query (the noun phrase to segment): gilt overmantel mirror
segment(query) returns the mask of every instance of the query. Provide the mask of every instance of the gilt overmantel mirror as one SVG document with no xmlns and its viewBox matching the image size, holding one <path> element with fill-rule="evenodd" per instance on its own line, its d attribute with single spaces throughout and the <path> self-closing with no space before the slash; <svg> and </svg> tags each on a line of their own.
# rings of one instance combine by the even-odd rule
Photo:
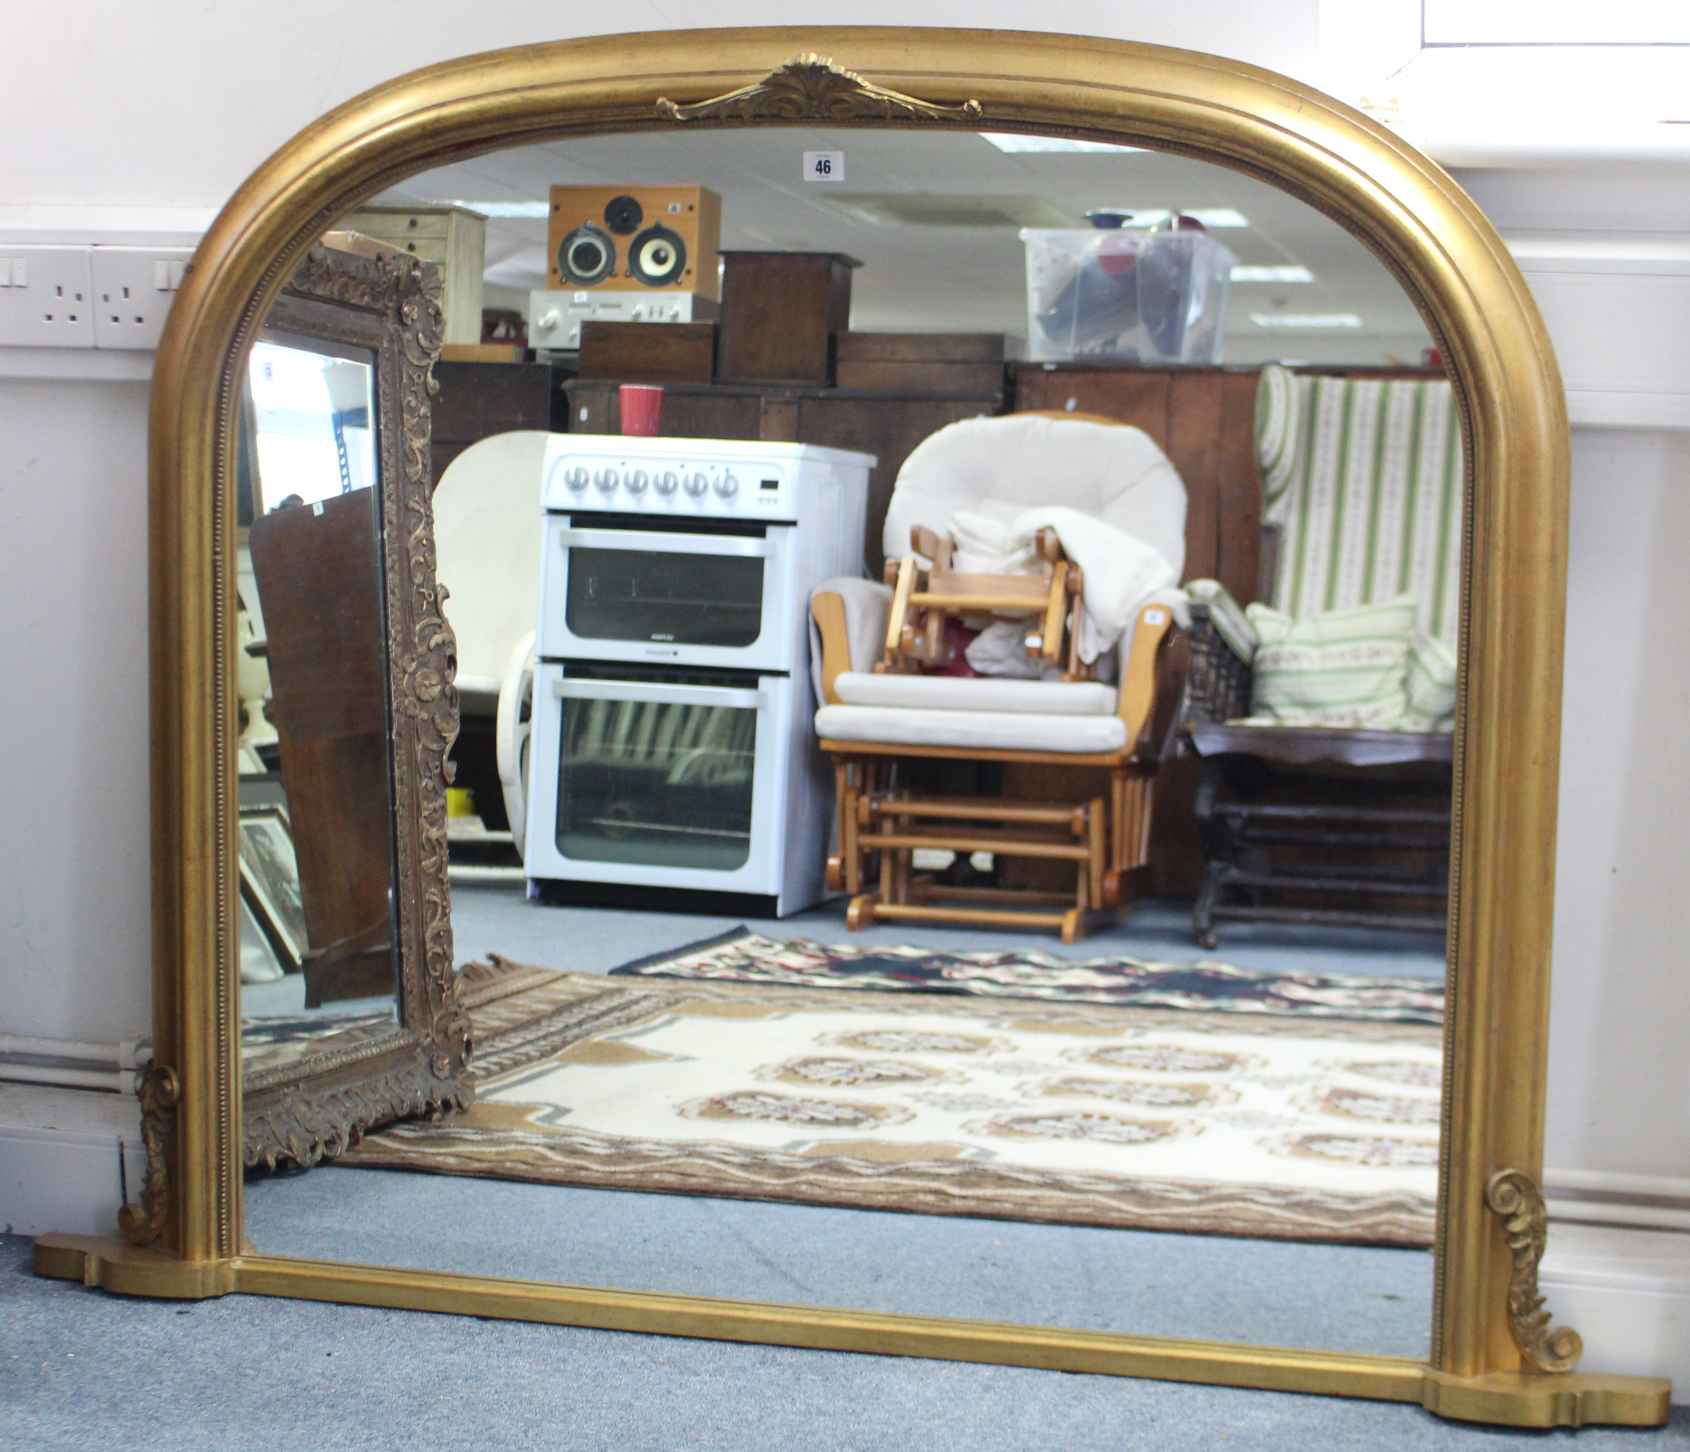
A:
<svg viewBox="0 0 1690 1452">
<path fill-rule="evenodd" d="M 1064 35 L 829 27 L 618 36 L 509 50 L 422 70 L 357 98 L 311 126 L 250 177 L 206 236 L 169 320 L 152 402 L 157 1065 L 145 1098 L 157 1236 L 135 1247 L 46 1236 L 37 1268 L 135 1294 L 214 1295 L 238 1290 L 602 1327 L 1399 1399 L 1454 1417 L 1522 1424 L 1651 1423 L 1665 1416 L 1665 1384 L 1576 1372 L 1577 1339 L 1554 1328 L 1535 1300 L 1569 458 L 1563 395 L 1550 345 L 1518 269 L 1473 202 L 1441 170 L 1376 123 L 1285 77 L 1205 55 Z M 1287 1035 L 1261 1029 L 1249 1044 L 1206 1018 L 1203 1091 L 1155 1082 L 1167 1064 L 1138 1049 L 1113 1059 L 1093 1007 L 973 999 L 950 1036 L 922 1027 L 921 1093 L 957 1116 L 997 1114 L 1014 1093 L 1062 1094 L 1120 1071 L 1107 1092 L 1162 1105 L 1153 1135 L 1146 1115 L 1103 1109 L 1117 1143 L 1201 1142 L 1197 1128 L 1177 1130 L 1179 1094 L 1233 1105 L 1229 1133 L 1312 1093 L 1308 1067 L 1347 1073 L 1364 1059 L 1403 1087 L 1352 1094 L 1353 1115 L 1404 1105 L 1437 1119 L 1419 1247 L 1173 1233 L 1047 1213 L 898 1214 L 853 1201 L 688 1199 L 673 1164 L 644 1166 L 648 1184 L 577 1177 L 566 1192 L 541 1167 L 573 1115 L 577 1150 L 604 1143 L 582 1099 L 535 1108 L 538 1080 L 674 1075 L 664 1093 L 704 1127 L 761 1114 L 792 1086 L 849 1069 L 858 1101 L 865 1075 L 902 1061 L 899 1034 L 852 1028 L 868 994 L 817 1027 L 829 1055 L 760 1046 L 766 1027 L 796 1016 L 802 986 L 769 989 L 754 1013 L 733 984 L 624 977 L 588 982 L 586 935 L 554 929 L 542 968 L 551 1058 L 526 1061 L 523 1097 L 495 1062 L 508 1043 L 493 1032 L 469 1060 L 494 1091 L 439 1130 L 468 1125 L 525 1145 L 525 1173 L 490 1174 L 467 1137 L 449 1173 L 411 1176 L 399 1161 L 242 1183 L 238 936 L 237 594 L 241 402 L 260 345 L 286 347 L 291 333 L 269 317 L 312 246 L 360 202 L 469 201 L 490 157 L 509 197 L 552 180 L 681 184 L 717 167 L 767 179 L 792 214 L 832 217 L 833 231 L 723 210 L 723 246 L 740 254 L 808 250 L 830 258 L 836 279 L 859 264 L 864 333 L 898 327 L 920 305 L 920 277 L 906 293 L 869 300 L 878 225 L 920 193 L 938 237 L 997 208 L 1005 225 L 1084 227 L 1079 214 L 1208 207 L 1216 237 L 1242 210 L 1232 192 L 1203 198 L 1194 170 L 1232 177 L 1276 219 L 1283 204 L 1406 298 L 1401 329 L 1429 346 L 1447 370 L 1444 497 L 1452 720 L 1440 756 L 1447 802 L 1448 931 L 1442 1045 L 1400 1019 L 1361 1026 L 1339 1014 L 1301 1069 L 1280 1066 Z M 602 727 L 651 704 L 653 686 L 625 669 L 541 661 L 533 670 L 533 728 L 593 696 Z M 810 399 L 801 390 L 744 404 L 754 390 L 694 391 L 718 411 L 672 433 L 794 441 Z M 1238 1310 L 1263 1286 L 1366 1287 L 1378 1314 L 1337 1329 Z M 397 840 L 438 845 L 445 781 L 440 758 L 394 758 Z M 1064 187 L 962 185 L 990 139 L 1016 165 L 1060 145 L 1105 169 Z M 1024 413 L 1105 413 L 1104 394 L 1034 351 L 1018 367 Z M 747 717 L 789 686 L 672 670 L 684 709 Z M 1299 347 L 1253 354 L 1243 382 L 1222 366 L 1198 389 L 1247 441 L 1261 363 L 1332 363 Z M 610 801 L 582 830 L 630 862 L 640 832 L 732 833 L 717 818 L 637 820 Z M 398 901 L 450 1018 L 451 947 L 439 899 Z M 727 800 L 738 737 L 700 738 L 664 780 Z M 858 1112 L 848 1157 L 858 1182 L 896 1176 L 918 1148 L 866 1149 L 875 1126 L 918 1110 Z M 498 952 L 459 984 L 470 1019 L 488 1011 L 488 974 L 542 961 L 537 939 L 477 944 Z M 744 1049 L 749 1112 L 700 1080 L 702 1045 Z M 763 1161 L 799 1178 L 814 1147 L 789 1121 L 757 1129 Z M 796 165 L 845 151 L 852 204 L 814 202 Z M 608 432 L 612 402 L 585 377 L 566 393 L 570 434 Z M 1268 1112 L 1209 1082 L 1229 1064 L 1288 1104 Z M 1244 255 L 1229 276 L 1297 285 L 1290 256 Z M 428 665 L 392 699 L 449 699 L 452 665 Z M 733 559 L 775 559 L 768 532 L 719 526 Z M 567 1226 L 566 1241 L 534 1236 L 516 1253 L 488 1227 Z M 455 920 L 461 966 L 483 922 L 464 891 Z M 1013 1178 L 1020 1162 L 987 1144 L 958 1159 Z M 381 1240 L 379 1226 L 398 1216 L 423 1229 L 411 1250 Z M 761 1240 L 755 1275 L 712 1248 Z M 1408 1299 L 1420 1316 L 1411 1340 L 1379 1309 Z M 532 470 L 536 500 L 545 440 L 508 445 Z M 1229 587 L 1249 594 L 1259 561 L 1252 541 Z M 613 1032 L 580 1032 L 581 1004 L 600 1004 Z M 1414 420 L 1429 413 L 1425 378 L 1406 379 Z M 405 497 L 383 495 L 383 530 L 402 527 Z M 979 298 L 997 261 L 959 267 Z M 753 407 L 750 435 L 725 433 L 730 408 Z M 1214 419 L 1186 418 L 1187 440 L 1221 436 Z M 997 1056 L 995 1088 L 959 1057 Z M 862 459 L 849 431 L 811 441 Z M 1362 358 L 1328 376 L 1420 358 Z M 419 657 L 446 649 L 443 636 L 411 638 Z M 417 729 L 450 734 L 425 701 Z M 659 236 L 641 266 L 669 266 Z M 435 1038 L 461 1043 L 462 1029 L 436 1025 Z"/>
</svg>

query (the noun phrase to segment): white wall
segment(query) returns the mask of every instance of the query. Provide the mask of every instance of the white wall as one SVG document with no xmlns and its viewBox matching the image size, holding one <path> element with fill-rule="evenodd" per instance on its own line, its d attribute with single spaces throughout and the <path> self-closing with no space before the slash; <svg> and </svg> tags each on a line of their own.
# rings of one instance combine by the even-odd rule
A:
<svg viewBox="0 0 1690 1452">
<path fill-rule="evenodd" d="M 1460 171 L 1458 177 L 1510 241 L 1533 288 L 1558 351 L 1574 425 L 1567 631 L 1546 1161 L 1549 1166 L 1637 1175 L 1690 1177 L 1690 977 L 1684 967 L 1690 932 L 1690 551 L 1690 205 L 1683 172 L 1613 167 L 1606 170 L 1501 169 Z"/>
<path fill-rule="evenodd" d="M 1552 1165 L 1690 1177 L 1690 1060 L 1684 1037 L 1690 1021 L 1690 973 L 1684 968 L 1690 928 L 1686 868 L 1690 855 L 1690 597 L 1690 432 L 1577 429 L 1574 436 L 1561 810 L 1559 832 L 1547 1161 Z"/>
<path fill-rule="evenodd" d="M 108 1040 L 146 1028 L 147 1012 L 144 582 L 144 391 L 134 384 L 0 381 L 0 674 L 9 691 L 0 719 L 0 1029 Z M 1644 430 L 1645 415 L 1621 409 L 1604 419 L 1621 432 L 1581 434 L 1576 447 L 1564 787 L 1551 1083 L 1551 1160 L 1660 1175 L 1690 1173 L 1686 1112 L 1684 922 L 1690 864 L 1683 723 L 1689 703 L 1690 453 L 1683 433 Z M 569 34 L 568 21 L 550 0 L 472 7 L 449 0 L 301 0 L 284 14 L 229 0 L 140 5 L 93 0 L 73 6 L 24 8 L 8 16 L 0 86 L 0 237 L 21 226 L 71 226 L 80 215 L 118 225 L 151 209 L 215 207 L 269 151 L 326 108 L 395 73 L 453 55 Z M 1188 46 L 1311 77 L 1317 69 L 1319 0 L 1079 0 L 1048 16 L 1048 28 Z M 1462 175 L 1505 230 L 1690 230 L 1683 178 L 1525 170 Z M 1024 7 L 999 0 L 862 3 L 846 14 L 814 0 L 632 3 L 617 11 L 617 28 L 779 23 L 1033 24 Z M 1545 264 L 1561 299 L 1550 326 L 1576 348 L 1581 327 L 1690 337 L 1690 303 L 1675 295 L 1665 329 L 1650 286 L 1631 286 L 1627 315 Z M 1690 400 L 1690 382 L 1642 379 L 1645 389 Z M 1638 379 L 1612 378 L 1589 392 L 1637 392 Z"/>
<path fill-rule="evenodd" d="M 150 1032 L 150 980 L 146 451 L 146 382 L 0 380 L 0 751 L 0 1031 L 110 1043 Z"/>
<path fill-rule="evenodd" d="M 8 8 L 0 88 L 0 198 L 9 204 L 218 206 L 262 159 L 325 110 L 380 82 L 423 65 L 497 48 L 587 34 L 723 26 L 919 25 L 1052 30 L 1150 42 L 1224 54 L 1291 74 L 1308 75 L 1316 62 L 1319 0 L 1070 0 L 1057 12 L 998 0 L 861 0 L 849 7 L 821 0 L 632 0 L 596 11 L 603 23 L 582 23 L 583 11 L 547 0 L 505 0 L 475 7 L 456 0 L 296 0 L 282 11 L 243 0 L 159 0 L 142 6 L 119 0 L 78 0 L 75 4 Z"/>
</svg>

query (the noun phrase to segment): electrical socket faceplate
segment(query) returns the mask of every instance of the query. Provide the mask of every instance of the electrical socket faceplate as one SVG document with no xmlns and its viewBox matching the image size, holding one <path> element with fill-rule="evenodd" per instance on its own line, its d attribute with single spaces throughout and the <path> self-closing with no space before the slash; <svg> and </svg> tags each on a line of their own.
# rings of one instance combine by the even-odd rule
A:
<svg viewBox="0 0 1690 1452">
<path fill-rule="evenodd" d="M 153 350 L 159 345 L 166 316 L 193 252 L 190 248 L 105 246 L 92 247 L 92 279 L 94 308 L 93 345 L 100 349 Z"/>
<path fill-rule="evenodd" d="M 92 348 L 95 342 L 91 247 L 23 246 L 0 242 L 0 346 Z"/>
</svg>

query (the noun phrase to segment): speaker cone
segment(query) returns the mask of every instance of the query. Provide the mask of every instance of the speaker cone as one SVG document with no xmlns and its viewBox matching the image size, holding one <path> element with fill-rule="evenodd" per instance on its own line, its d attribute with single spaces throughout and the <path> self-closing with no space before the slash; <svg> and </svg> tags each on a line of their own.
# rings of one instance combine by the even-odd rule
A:
<svg viewBox="0 0 1690 1452">
<path fill-rule="evenodd" d="M 577 227 L 566 235 L 559 247 L 557 259 L 558 269 L 564 283 L 582 286 L 593 285 L 612 275 L 616 264 L 616 246 L 611 237 L 601 228 L 590 222 Z"/>
<path fill-rule="evenodd" d="M 619 236 L 627 236 L 637 231 L 643 220 L 643 208 L 636 197 L 624 194 L 615 197 L 605 206 L 604 217 L 605 224 L 612 233 Z"/>
<path fill-rule="evenodd" d="M 652 287 L 666 286 L 679 280 L 685 271 L 687 262 L 686 245 L 679 234 L 662 225 L 653 225 L 635 236 L 629 246 L 629 274 L 643 284 Z"/>
</svg>

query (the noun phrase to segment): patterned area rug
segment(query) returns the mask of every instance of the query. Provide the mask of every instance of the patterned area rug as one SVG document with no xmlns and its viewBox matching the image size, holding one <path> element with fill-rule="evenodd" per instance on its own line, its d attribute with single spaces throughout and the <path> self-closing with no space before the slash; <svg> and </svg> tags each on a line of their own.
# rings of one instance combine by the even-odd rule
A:
<svg viewBox="0 0 1690 1452">
<path fill-rule="evenodd" d="M 615 968 L 615 976 L 671 977 L 847 989 L 904 990 L 1218 1012 L 1352 1018 L 1434 1024 L 1443 1022 L 1444 993 L 1441 981 L 1424 978 L 1272 973 L 1243 969 L 1219 962 L 1162 963 L 1126 958 L 1067 960 L 1035 951 L 953 952 L 906 946 L 862 947 L 770 939 L 741 926 L 720 936 Z"/>
<path fill-rule="evenodd" d="M 1199 1011 L 907 992 L 876 993 L 701 980 L 632 981 L 540 970 L 496 960 L 464 969 L 464 994 L 476 1032 L 477 1104 L 443 1123 L 403 1122 L 369 1135 L 337 1163 L 575 1185 L 1103 1226 L 1415 1246 L 1430 1244 L 1437 1170 L 1441 1034 L 1431 1025 L 1354 1017 Z"/>
</svg>

